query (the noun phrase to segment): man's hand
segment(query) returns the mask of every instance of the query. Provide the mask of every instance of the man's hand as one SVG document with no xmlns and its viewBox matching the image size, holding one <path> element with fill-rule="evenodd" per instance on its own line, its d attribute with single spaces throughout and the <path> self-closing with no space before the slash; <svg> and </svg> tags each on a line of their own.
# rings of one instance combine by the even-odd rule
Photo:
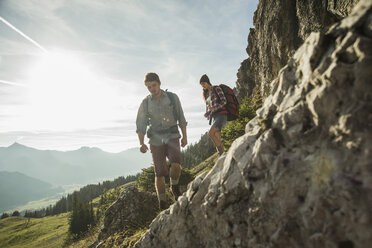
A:
<svg viewBox="0 0 372 248">
<path fill-rule="evenodd" d="M 146 144 L 142 144 L 144 145 L 141 145 L 140 150 L 142 153 L 146 153 L 148 149 L 147 145 Z"/>
<path fill-rule="evenodd" d="M 186 146 L 188 142 L 187 141 L 187 137 L 182 137 L 181 142 L 181 146 L 184 147 Z"/>
</svg>

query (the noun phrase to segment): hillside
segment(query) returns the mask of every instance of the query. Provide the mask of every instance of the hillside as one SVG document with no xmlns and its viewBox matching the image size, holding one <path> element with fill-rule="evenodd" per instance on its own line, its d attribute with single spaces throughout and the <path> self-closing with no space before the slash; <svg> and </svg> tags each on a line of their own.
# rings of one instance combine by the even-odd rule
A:
<svg viewBox="0 0 372 248">
<path fill-rule="evenodd" d="M 45 197 L 50 196 L 63 191 L 63 189 L 59 187 L 54 187 L 50 184 L 34 178 L 30 177 L 18 172 L 10 172 L 0 171 L 0 212 L 4 211 L 33 200 L 37 200 Z"/>
<path fill-rule="evenodd" d="M 87 247 L 95 241 L 101 224 L 99 222 L 89 233 L 82 235 L 84 236 L 74 243 L 69 238 L 68 232 L 69 224 L 69 218 L 71 215 L 71 211 L 66 213 L 38 218 L 12 217 L 8 217 L 0 220 L 0 247 L 54 247 L 63 247 L 64 244 L 67 247 Z M 92 200 L 95 212 L 97 213 L 98 208 L 105 210 L 115 201 L 123 190 L 136 184 L 134 181 L 113 188 L 106 191 L 102 194 Z M 104 203 L 102 203 L 102 198 L 105 198 Z M 99 216 L 95 216 L 98 218 L 103 219 Z M 84 193 L 84 191 L 79 193 Z"/>
<path fill-rule="evenodd" d="M 0 170 L 15 172 L 20 172 L 24 174 L 44 181 L 54 185 L 79 184 L 83 184 L 94 183 L 104 179 L 113 178 L 122 175 L 133 175 L 140 172 L 141 168 L 148 167 L 151 162 L 150 154 L 142 155 L 137 148 L 129 149 L 119 153 L 109 153 L 96 148 L 83 147 L 77 150 L 64 152 L 49 150 L 39 150 L 22 145 L 18 143 L 15 143 L 8 147 L 0 147 Z"/>
<path fill-rule="evenodd" d="M 68 213 L 42 218 L 32 218 L 29 220 L 23 217 L 10 217 L 0 220 L 0 247 L 8 247 L 31 248 L 29 247 L 47 248 L 62 247 L 62 246 L 67 235 L 68 225 Z"/>
</svg>

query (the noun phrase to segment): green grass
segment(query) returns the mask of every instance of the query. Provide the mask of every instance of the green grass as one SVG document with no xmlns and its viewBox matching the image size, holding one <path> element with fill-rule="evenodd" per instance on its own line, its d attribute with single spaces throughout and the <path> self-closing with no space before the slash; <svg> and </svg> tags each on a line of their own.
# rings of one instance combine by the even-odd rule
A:
<svg viewBox="0 0 372 248">
<path fill-rule="evenodd" d="M 204 172 L 209 171 L 213 168 L 214 165 L 218 158 L 218 153 L 215 153 L 204 161 L 199 164 L 191 169 L 190 172 L 196 177 Z"/>
<path fill-rule="evenodd" d="M 0 220 L 0 247 L 4 248 L 11 247 L 49 247 L 62 247 L 68 231 L 68 213 L 41 218 L 31 218 L 28 223 L 28 218 L 20 217 L 11 217 Z"/>
<path fill-rule="evenodd" d="M 10 217 L 0 220 L 0 247 L 3 248 L 14 247 L 21 248 L 25 247 L 30 248 L 35 247 L 39 248 L 50 247 L 52 248 L 63 247 L 68 236 L 69 218 L 69 213 L 65 213 L 54 216 L 50 216 L 42 218 L 31 218 L 28 223 L 28 218 L 20 217 Z M 123 244 L 130 247 L 136 242 L 147 229 L 145 226 L 138 226 L 140 227 L 129 230 L 124 230 L 109 238 L 106 247 L 122 247 Z M 103 216 L 102 215 L 100 223 L 77 241 L 68 244 L 68 247 L 73 248 L 87 247 L 94 242 L 97 238 Z M 196 176 L 205 171 L 209 171 L 213 166 L 218 156 L 214 154 L 203 162 L 191 169 L 191 173 Z M 136 183 L 137 182 L 131 182 L 124 185 L 120 186 L 120 192 L 127 187 Z M 112 197 L 118 193 L 114 188 L 106 192 L 107 195 L 112 194 Z M 96 197 L 92 202 L 96 209 L 99 203 L 100 197 Z M 106 205 L 109 205 L 113 202 L 111 202 Z"/>
</svg>

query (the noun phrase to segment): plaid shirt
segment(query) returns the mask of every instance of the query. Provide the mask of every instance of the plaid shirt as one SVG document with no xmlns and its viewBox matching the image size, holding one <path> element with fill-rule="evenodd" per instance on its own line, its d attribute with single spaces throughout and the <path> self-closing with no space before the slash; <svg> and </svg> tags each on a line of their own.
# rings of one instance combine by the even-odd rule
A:
<svg viewBox="0 0 372 248">
<path fill-rule="evenodd" d="M 227 101 L 225 96 L 220 86 L 213 86 L 212 89 L 210 106 L 208 107 L 215 109 L 215 110 L 211 112 L 213 113 L 220 110 L 226 105 Z M 216 94 L 217 92 L 217 96 Z"/>
</svg>

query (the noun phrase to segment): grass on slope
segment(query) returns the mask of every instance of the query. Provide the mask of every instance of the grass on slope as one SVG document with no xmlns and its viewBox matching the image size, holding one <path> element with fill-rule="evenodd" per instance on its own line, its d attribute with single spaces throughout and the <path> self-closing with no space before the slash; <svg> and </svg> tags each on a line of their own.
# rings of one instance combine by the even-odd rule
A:
<svg viewBox="0 0 372 248">
<path fill-rule="evenodd" d="M 194 167 L 190 170 L 194 177 L 196 177 L 204 172 L 207 172 L 211 170 L 215 164 L 219 156 L 218 157 L 218 153 L 215 153 L 204 161 Z"/>
<path fill-rule="evenodd" d="M 26 247 L 30 248 L 35 247 L 41 248 L 46 247 L 62 247 L 62 246 L 67 235 L 68 227 L 68 213 L 40 218 L 31 218 L 28 223 L 28 218 L 20 217 L 10 217 L 0 220 L 0 247 Z"/>
</svg>

